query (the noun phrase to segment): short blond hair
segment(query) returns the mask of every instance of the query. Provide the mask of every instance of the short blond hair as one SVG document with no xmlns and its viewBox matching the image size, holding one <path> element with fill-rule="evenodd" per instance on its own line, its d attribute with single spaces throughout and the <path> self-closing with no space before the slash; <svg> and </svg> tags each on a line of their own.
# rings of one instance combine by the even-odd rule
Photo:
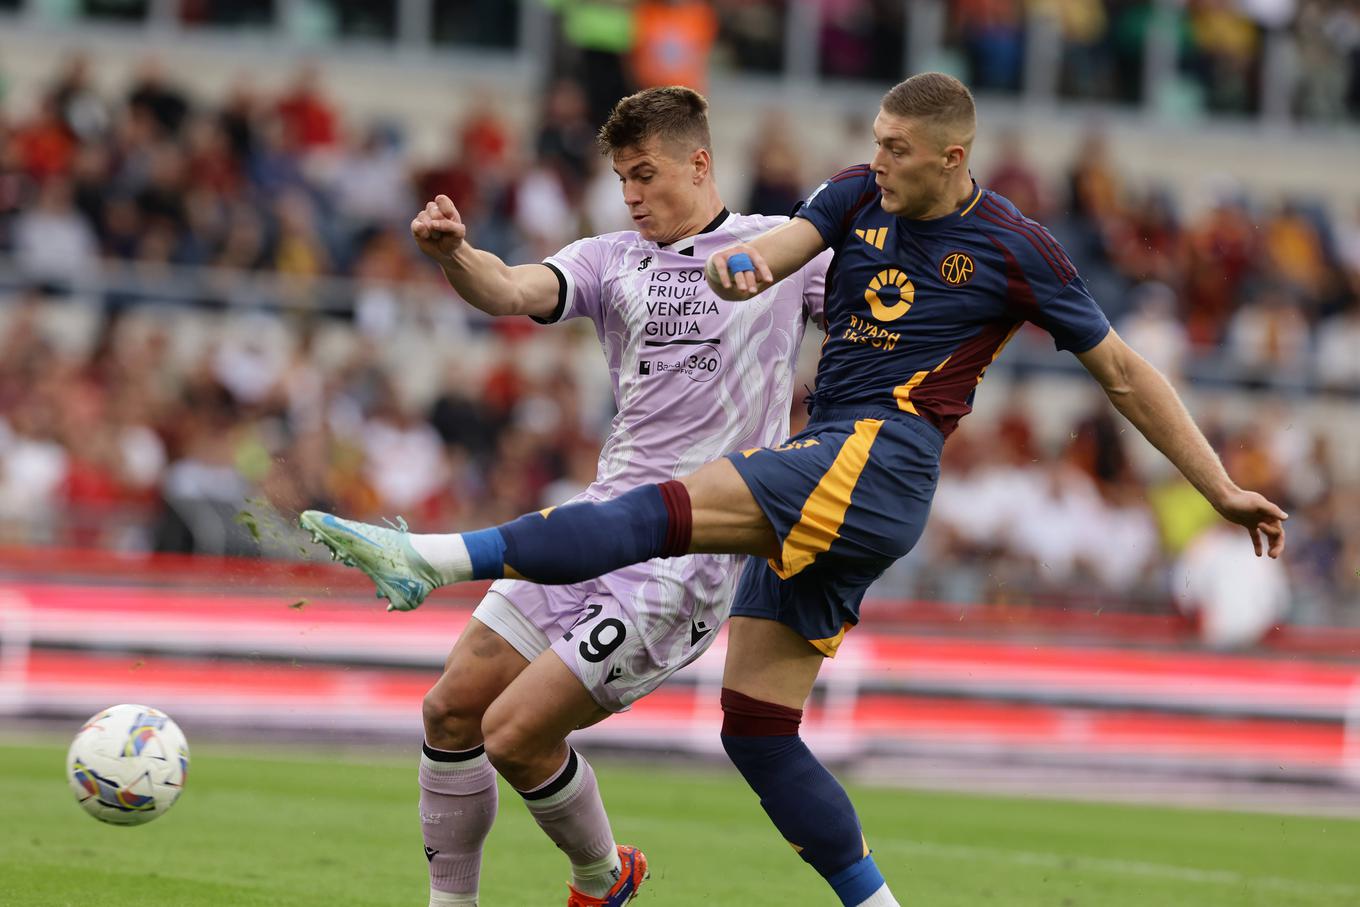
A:
<svg viewBox="0 0 1360 907">
<path fill-rule="evenodd" d="M 956 143 L 970 148 L 976 129 L 976 111 L 973 97 L 968 87 L 955 77 L 939 72 L 928 72 L 915 75 L 896 85 L 885 94 L 880 106 L 888 115 L 927 122 L 947 144 Z"/>
</svg>

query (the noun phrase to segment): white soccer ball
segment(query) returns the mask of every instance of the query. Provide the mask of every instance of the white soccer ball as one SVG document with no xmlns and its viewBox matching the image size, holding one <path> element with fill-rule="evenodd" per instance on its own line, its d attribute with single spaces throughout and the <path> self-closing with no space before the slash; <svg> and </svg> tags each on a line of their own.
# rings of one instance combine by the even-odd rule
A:
<svg viewBox="0 0 1360 907">
<path fill-rule="evenodd" d="M 147 823 L 169 810 L 183 792 L 190 756 L 186 738 L 174 721 L 161 711 L 143 705 L 118 704 L 96 714 L 79 730 L 67 754 L 67 779 L 81 807 L 98 820 L 115 825 L 138 825 Z"/>
</svg>

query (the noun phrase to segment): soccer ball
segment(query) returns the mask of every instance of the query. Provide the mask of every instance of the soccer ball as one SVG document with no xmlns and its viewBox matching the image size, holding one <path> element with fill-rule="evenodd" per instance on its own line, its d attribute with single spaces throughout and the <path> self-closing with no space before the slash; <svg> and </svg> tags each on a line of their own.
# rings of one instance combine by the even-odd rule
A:
<svg viewBox="0 0 1360 907">
<path fill-rule="evenodd" d="M 119 704 L 97 713 L 84 724 L 73 741 L 67 755 L 67 779 L 81 807 L 98 820 L 115 825 L 142 825 L 165 813 L 178 800 L 187 777 L 189 754 L 186 738 L 174 721 L 161 711 L 143 705 Z"/>
</svg>

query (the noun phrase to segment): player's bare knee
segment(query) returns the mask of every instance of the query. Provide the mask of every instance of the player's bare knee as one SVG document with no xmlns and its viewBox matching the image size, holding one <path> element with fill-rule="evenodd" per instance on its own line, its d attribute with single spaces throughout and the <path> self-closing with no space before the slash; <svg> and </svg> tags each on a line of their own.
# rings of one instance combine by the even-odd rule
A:
<svg viewBox="0 0 1360 907">
<path fill-rule="evenodd" d="M 500 774 L 515 787 L 531 787 L 538 780 L 531 777 L 544 755 L 544 748 L 528 728 L 493 707 L 482 719 L 481 732 L 488 759 Z"/>
<path fill-rule="evenodd" d="M 440 749 L 458 750 L 470 748 L 481 743 L 481 728 L 484 710 L 481 706 L 457 695 L 457 690 L 438 683 L 426 693 L 422 703 L 422 713 L 426 739 L 430 745 Z"/>
<path fill-rule="evenodd" d="M 489 734 L 484 730 L 483 734 L 487 757 L 495 769 L 513 785 L 517 779 L 523 776 L 527 768 L 524 751 L 517 746 L 512 735 L 493 732 Z"/>
</svg>

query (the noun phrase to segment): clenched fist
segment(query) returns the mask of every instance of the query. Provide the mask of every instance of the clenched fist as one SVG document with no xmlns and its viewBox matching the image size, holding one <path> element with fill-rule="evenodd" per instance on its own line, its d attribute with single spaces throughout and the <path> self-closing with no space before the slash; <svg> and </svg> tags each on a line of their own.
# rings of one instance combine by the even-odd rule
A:
<svg viewBox="0 0 1360 907">
<path fill-rule="evenodd" d="M 467 230 L 456 207 L 448 196 L 441 194 L 427 204 L 411 223 L 411 231 L 420 250 L 442 265 L 449 262 L 463 243 Z"/>
</svg>

